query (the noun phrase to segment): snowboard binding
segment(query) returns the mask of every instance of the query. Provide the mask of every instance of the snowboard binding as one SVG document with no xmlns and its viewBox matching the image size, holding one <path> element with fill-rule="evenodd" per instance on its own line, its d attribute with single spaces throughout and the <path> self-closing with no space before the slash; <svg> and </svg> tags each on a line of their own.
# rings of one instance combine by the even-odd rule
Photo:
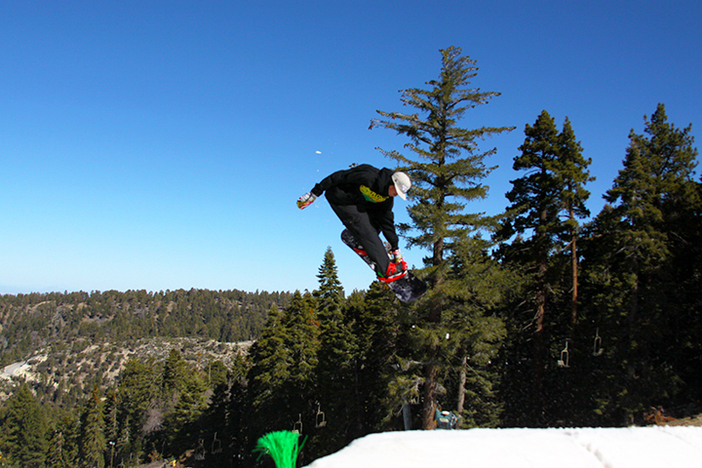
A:
<svg viewBox="0 0 702 468">
<path fill-rule="evenodd" d="M 427 290 L 427 285 L 420 279 L 413 275 L 411 271 L 407 270 L 403 270 L 395 275 L 384 278 L 378 277 L 379 281 L 383 282 L 395 295 L 401 302 L 411 302 L 421 297 Z M 362 245 L 357 241 L 348 229 L 344 229 L 341 234 L 342 241 L 354 251 L 358 255 L 375 271 L 376 267 L 375 263 L 368 256 Z M 391 263 L 394 259 L 389 250 L 391 245 L 385 244 Z"/>
</svg>

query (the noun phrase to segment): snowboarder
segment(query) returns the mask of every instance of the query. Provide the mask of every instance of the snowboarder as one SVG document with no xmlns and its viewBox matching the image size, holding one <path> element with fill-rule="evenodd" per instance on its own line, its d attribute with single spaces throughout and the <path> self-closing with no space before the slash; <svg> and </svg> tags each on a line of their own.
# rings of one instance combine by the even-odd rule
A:
<svg viewBox="0 0 702 468">
<path fill-rule="evenodd" d="M 379 280 L 388 284 L 407 275 L 408 269 L 407 263 L 403 260 L 398 244 L 398 236 L 395 229 L 393 207 L 394 197 L 398 196 L 404 200 L 411 185 L 410 177 L 403 172 L 395 172 L 388 168 L 378 169 L 368 164 L 364 164 L 333 173 L 314 186 L 312 190 L 299 198 L 296 205 L 303 210 L 325 192 L 329 204 L 358 244 L 359 249 L 355 249 L 359 255 L 366 256 L 371 261 Z M 380 231 L 391 246 L 388 252 L 379 236 Z"/>
</svg>

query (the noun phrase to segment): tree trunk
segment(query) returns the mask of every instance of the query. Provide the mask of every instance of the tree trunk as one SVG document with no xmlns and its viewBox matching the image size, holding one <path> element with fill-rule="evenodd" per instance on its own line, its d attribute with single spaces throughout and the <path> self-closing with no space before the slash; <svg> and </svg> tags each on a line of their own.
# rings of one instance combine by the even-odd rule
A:
<svg viewBox="0 0 702 468">
<path fill-rule="evenodd" d="M 404 403 L 402 407 L 404 427 L 404 430 L 407 431 L 412 430 L 412 422 L 411 407 L 409 403 Z"/>
<path fill-rule="evenodd" d="M 545 275 L 547 267 L 545 261 L 542 261 L 539 267 L 539 273 L 540 279 L 535 301 L 536 305 L 536 329 L 534 335 L 534 376 L 532 394 L 532 408 L 534 412 L 535 421 L 541 421 L 543 385 L 545 358 L 545 310 L 546 294 Z"/>
<path fill-rule="evenodd" d="M 635 355 L 635 347 L 637 323 L 639 308 L 639 292 L 640 278 L 638 266 L 638 262 L 636 260 L 634 269 L 637 273 L 636 283 L 633 286 L 629 309 L 629 313 L 627 319 L 627 337 L 628 341 L 627 346 L 626 382 L 627 387 L 632 388 L 637 385 L 636 366 L 637 359 Z M 626 398 L 627 399 L 624 423 L 628 425 L 633 425 L 634 421 L 633 407 L 636 403 L 634 393 L 628 392 Z"/>
<path fill-rule="evenodd" d="M 460 370 L 459 375 L 459 379 L 457 405 L 457 414 L 460 415 L 464 412 L 465 397 L 465 385 L 467 378 L 466 370 L 467 362 L 467 356 L 463 356 Z"/>
<path fill-rule="evenodd" d="M 423 403 L 422 426 L 422 430 L 432 430 L 436 428 L 435 418 L 436 406 L 436 388 L 437 372 L 436 365 L 433 361 L 425 364 L 425 377 L 423 393 Z"/>
<path fill-rule="evenodd" d="M 572 283 L 571 312 L 571 324 L 574 328 L 577 320 L 577 310 L 578 288 L 578 272 L 577 249 L 576 243 L 577 235 L 575 228 L 573 228 L 572 233 L 571 267 Z M 573 209 L 571 206 L 569 215 L 572 222 L 574 219 Z"/>
</svg>

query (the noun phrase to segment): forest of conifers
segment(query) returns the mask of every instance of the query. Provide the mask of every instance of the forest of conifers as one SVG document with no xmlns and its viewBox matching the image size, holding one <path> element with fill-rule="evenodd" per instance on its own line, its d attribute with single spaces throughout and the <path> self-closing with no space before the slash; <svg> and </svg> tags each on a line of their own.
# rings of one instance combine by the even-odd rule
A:
<svg viewBox="0 0 702 468">
<path fill-rule="evenodd" d="M 203 352 L 195 359 L 176 346 L 162 358 L 130 358 L 111 381 L 94 374 L 70 383 L 71 375 L 10 383 L 0 410 L 0 449 L 7 466 L 128 466 L 163 457 L 181 457 L 188 450 L 191 462 L 209 466 L 254 466 L 252 450 L 258 437 L 273 430 L 298 430 L 306 438 L 301 464 L 337 450 L 356 438 L 378 430 L 432 429 L 437 408 L 460 415 L 459 427 L 512 427 L 619 426 L 648 423 L 651 416 L 680 417 L 702 412 L 702 194 L 702 185 L 695 175 L 698 153 L 688 127 L 680 128 L 669 122 L 662 103 L 644 121 L 643 133 L 631 131 L 621 170 L 604 196 L 607 203 L 598 214 L 587 211 L 589 165 L 567 117 L 560 130 L 546 110 L 524 129 L 525 138 L 512 165 L 516 172 L 506 212 L 497 217 L 471 212 L 469 203 L 488 196 L 482 181 L 491 170 L 483 162 L 494 150 L 478 152 L 477 140 L 512 128 L 461 129 L 457 123 L 465 111 L 498 95 L 465 87 L 477 68 L 455 48 L 444 49 L 440 79 L 428 83 L 430 90 L 406 89 L 402 103 L 422 111 L 415 114 L 379 111 L 371 127 L 387 128 L 407 137 L 411 155 L 383 152 L 413 177 L 408 225 L 398 226 L 406 242 L 427 252 L 423 267 L 415 272 L 429 284 L 428 294 L 413 304 L 402 304 L 379 283 L 347 295 L 339 281 L 332 249 L 321 260 L 317 290 L 301 293 L 244 293 L 236 291 L 111 292 L 18 295 L 0 297 L 0 361 L 4 366 L 52 350 L 79 352 L 98 343 L 128 343 L 160 337 L 197 337 L 222 342 L 253 341 L 252 345 L 226 360 Z"/>
</svg>

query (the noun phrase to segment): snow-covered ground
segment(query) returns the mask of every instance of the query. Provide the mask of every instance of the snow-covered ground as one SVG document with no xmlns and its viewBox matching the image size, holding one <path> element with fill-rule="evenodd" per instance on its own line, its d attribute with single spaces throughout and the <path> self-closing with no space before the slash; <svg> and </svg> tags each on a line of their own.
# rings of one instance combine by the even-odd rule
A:
<svg viewBox="0 0 702 468">
<path fill-rule="evenodd" d="M 652 426 L 650 427 L 547 429 L 476 429 L 460 431 L 419 431 L 373 434 L 355 441 L 341 451 L 313 462 L 308 468 L 425 468 L 430 467 L 511 468 L 515 467 L 546 468 L 651 468 L 673 467 L 677 468 L 702 467 L 702 427 Z"/>
</svg>

